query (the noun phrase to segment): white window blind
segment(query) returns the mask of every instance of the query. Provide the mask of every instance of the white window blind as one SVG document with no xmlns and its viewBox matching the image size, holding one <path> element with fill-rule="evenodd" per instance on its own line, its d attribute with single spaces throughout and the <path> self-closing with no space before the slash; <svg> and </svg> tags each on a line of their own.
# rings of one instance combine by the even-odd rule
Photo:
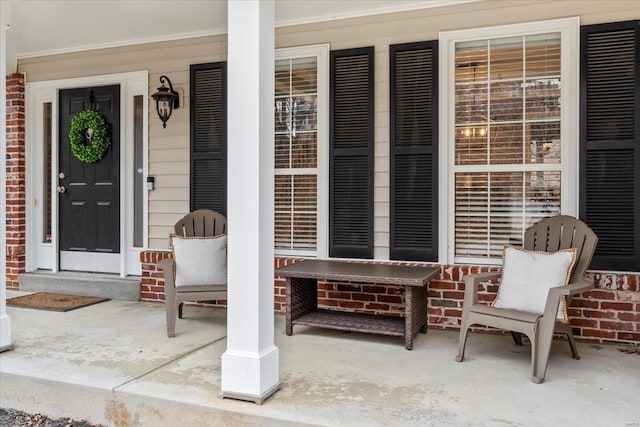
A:
<svg viewBox="0 0 640 427">
<path fill-rule="evenodd" d="M 275 67 L 275 253 L 308 256 L 317 256 L 318 230 L 318 66 L 316 57 L 277 60 Z"/>
<path fill-rule="evenodd" d="M 540 219 L 561 213 L 562 148 L 561 127 L 561 39 L 559 31 L 551 33 L 455 42 L 455 73 L 454 74 L 455 126 L 453 171 L 455 220 L 454 255 L 457 262 L 471 262 L 483 259 L 501 259 L 504 244 L 521 244 L 526 228 Z"/>
</svg>

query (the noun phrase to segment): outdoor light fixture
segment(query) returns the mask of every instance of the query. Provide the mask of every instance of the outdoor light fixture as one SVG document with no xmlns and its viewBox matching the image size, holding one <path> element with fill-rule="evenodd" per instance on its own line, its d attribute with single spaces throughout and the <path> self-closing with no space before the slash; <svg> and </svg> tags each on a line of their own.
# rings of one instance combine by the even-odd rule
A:
<svg viewBox="0 0 640 427">
<path fill-rule="evenodd" d="M 163 75 L 159 78 L 162 85 L 158 89 L 158 91 L 151 96 L 155 101 L 158 115 L 163 124 L 163 128 L 166 128 L 166 123 L 169 119 L 174 108 L 179 108 L 179 96 L 178 92 L 174 91 L 171 81 L 167 76 Z M 164 85 L 165 81 L 169 85 L 169 89 Z"/>
</svg>

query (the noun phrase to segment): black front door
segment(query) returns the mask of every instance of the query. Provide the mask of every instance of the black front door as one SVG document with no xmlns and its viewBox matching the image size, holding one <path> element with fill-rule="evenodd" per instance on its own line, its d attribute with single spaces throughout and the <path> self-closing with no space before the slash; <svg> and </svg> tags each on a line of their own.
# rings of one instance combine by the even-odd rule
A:
<svg viewBox="0 0 640 427">
<path fill-rule="evenodd" d="M 120 240 L 120 85 L 77 89 L 61 90 L 59 94 L 59 162 L 58 169 L 60 269 L 103 272 L 117 272 L 119 264 Z M 104 117 L 111 142 L 102 159 L 92 163 L 86 163 L 76 158 L 72 151 L 69 139 L 70 124 L 74 116 L 81 111 L 93 109 Z M 89 89 L 93 91 L 93 105 L 90 101 Z"/>
</svg>

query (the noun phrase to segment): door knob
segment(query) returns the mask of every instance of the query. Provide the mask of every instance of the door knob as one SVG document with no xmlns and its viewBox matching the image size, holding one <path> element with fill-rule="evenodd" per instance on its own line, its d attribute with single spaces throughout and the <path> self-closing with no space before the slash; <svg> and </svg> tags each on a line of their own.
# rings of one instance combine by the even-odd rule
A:
<svg viewBox="0 0 640 427">
<path fill-rule="evenodd" d="M 64 186 L 58 186 L 57 189 L 58 193 L 65 193 L 66 190 Z"/>
</svg>

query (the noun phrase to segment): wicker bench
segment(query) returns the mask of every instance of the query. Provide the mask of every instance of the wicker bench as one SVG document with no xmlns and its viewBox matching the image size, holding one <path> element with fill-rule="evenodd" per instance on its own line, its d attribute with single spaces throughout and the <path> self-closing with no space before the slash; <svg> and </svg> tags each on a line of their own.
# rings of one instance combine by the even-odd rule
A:
<svg viewBox="0 0 640 427">
<path fill-rule="evenodd" d="M 427 286 L 430 280 L 440 273 L 440 269 L 436 267 L 408 266 L 353 262 L 318 260 L 305 260 L 276 270 L 274 274 L 286 278 L 286 335 L 293 335 L 293 325 L 303 325 L 333 329 L 404 337 L 406 349 L 411 350 L 413 346 L 413 336 L 419 330 L 425 334 L 427 329 Z M 405 288 L 405 317 L 397 317 L 356 313 L 323 309 L 318 309 L 318 280 L 327 281 L 339 281 L 377 285 L 397 285 Z"/>
</svg>

